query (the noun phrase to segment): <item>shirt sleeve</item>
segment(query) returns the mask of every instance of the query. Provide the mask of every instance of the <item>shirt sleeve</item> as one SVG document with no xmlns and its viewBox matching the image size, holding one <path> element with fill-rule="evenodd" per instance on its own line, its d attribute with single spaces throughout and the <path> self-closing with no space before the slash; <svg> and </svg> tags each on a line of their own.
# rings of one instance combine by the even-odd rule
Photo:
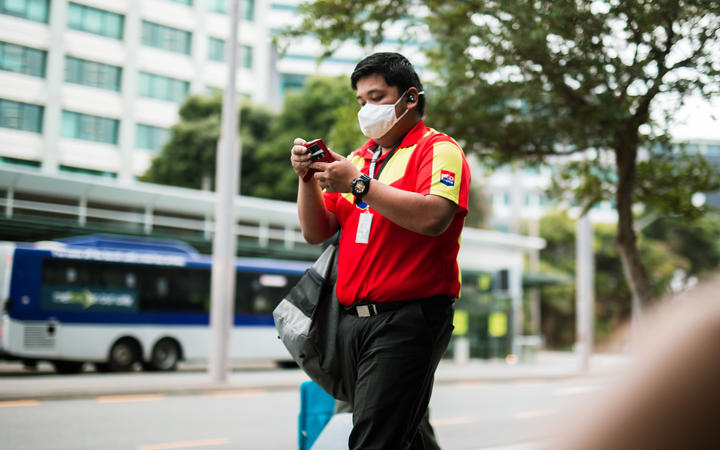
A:
<svg viewBox="0 0 720 450">
<path fill-rule="evenodd" d="M 468 197 L 470 178 L 470 171 L 462 149 L 453 141 L 449 139 L 432 142 L 432 151 L 427 153 L 422 165 L 418 182 L 418 191 L 424 195 L 435 195 L 448 199 L 467 212 L 468 205 Z"/>
<path fill-rule="evenodd" d="M 332 192 L 323 192 L 323 197 L 325 204 L 326 208 L 331 212 L 337 216 L 337 209 L 338 193 Z"/>
</svg>

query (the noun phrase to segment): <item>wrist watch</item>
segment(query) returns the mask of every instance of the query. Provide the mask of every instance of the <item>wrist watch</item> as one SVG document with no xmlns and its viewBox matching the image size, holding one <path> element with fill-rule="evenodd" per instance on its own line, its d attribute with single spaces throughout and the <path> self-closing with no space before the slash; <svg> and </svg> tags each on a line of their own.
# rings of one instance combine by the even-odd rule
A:
<svg viewBox="0 0 720 450">
<path fill-rule="evenodd" d="M 358 177 L 352 181 L 352 187 L 351 191 L 355 198 L 355 204 L 358 205 L 362 202 L 362 197 L 368 193 L 370 186 L 370 181 L 371 179 L 368 175 L 362 174 Z"/>
</svg>

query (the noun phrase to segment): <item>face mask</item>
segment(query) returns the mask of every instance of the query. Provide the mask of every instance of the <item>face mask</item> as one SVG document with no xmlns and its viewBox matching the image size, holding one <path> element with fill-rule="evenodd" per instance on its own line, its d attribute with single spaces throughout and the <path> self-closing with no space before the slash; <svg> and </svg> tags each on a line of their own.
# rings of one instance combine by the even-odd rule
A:
<svg viewBox="0 0 720 450">
<path fill-rule="evenodd" d="M 367 103 L 362 107 L 358 113 L 358 120 L 363 134 L 369 138 L 376 139 L 381 138 L 409 111 L 407 110 L 398 118 L 395 111 L 397 105 L 407 92 L 406 90 L 394 104 L 375 104 Z M 422 90 L 419 95 L 425 94 Z"/>
</svg>

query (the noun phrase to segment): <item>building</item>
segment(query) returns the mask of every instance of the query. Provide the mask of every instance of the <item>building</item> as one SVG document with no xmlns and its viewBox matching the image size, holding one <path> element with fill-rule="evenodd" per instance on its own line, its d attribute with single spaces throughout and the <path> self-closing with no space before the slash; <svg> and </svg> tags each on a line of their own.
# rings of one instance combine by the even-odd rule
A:
<svg viewBox="0 0 720 450">
<path fill-rule="evenodd" d="M 230 0 L 44 0 L 2 0 L 0 6 L 0 163 L 36 167 L 47 173 L 80 173 L 117 179 L 121 182 L 131 182 L 145 171 L 169 135 L 169 129 L 178 119 L 178 106 L 189 93 L 205 94 L 222 90 L 227 76 L 225 53 L 230 24 L 229 10 Z M 364 52 L 358 47 L 348 43 L 335 57 L 316 63 L 322 48 L 311 37 L 293 41 L 283 56 L 277 54 L 272 39 L 285 26 L 296 21 L 299 0 L 243 0 L 239 36 L 240 51 L 237 84 L 240 96 L 257 104 L 280 108 L 285 91 L 301 87 L 307 76 L 317 73 L 332 74 L 349 73 Z M 385 48 L 398 50 L 398 42 L 388 41 Z M 419 46 L 414 46 L 419 59 Z"/>
</svg>

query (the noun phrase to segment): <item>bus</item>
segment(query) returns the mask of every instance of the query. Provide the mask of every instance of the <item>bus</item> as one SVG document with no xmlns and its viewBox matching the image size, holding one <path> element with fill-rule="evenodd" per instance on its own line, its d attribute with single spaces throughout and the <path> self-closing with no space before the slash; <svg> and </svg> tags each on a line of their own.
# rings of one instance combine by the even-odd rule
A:
<svg viewBox="0 0 720 450">
<path fill-rule="evenodd" d="M 49 361 L 58 373 L 74 373 L 82 371 L 85 363 L 93 363 L 98 371 L 129 371 L 141 366 L 144 370 L 175 371 L 179 361 L 206 363 L 210 344 L 209 324 L 211 257 L 199 254 L 189 245 L 177 241 L 104 235 L 91 235 L 37 243 L 0 242 L 0 358 L 22 361 L 29 368 L 41 361 Z M 293 361 L 275 332 L 272 310 L 312 263 L 258 258 L 236 258 L 236 289 L 230 347 L 230 361 L 272 360 L 289 365 Z"/>
</svg>

